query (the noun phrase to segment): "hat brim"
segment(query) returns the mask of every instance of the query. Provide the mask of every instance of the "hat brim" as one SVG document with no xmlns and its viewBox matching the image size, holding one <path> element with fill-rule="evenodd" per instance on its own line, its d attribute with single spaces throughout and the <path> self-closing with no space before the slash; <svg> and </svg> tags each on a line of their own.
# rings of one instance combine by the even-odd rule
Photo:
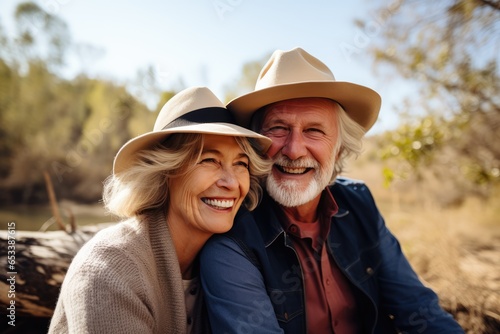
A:
<svg viewBox="0 0 500 334">
<path fill-rule="evenodd" d="M 363 127 L 367 131 L 372 127 L 378 116 L 381 105 L 381 96 L 373 90 L 367 87 L 348 82 L 332 81 L 334 82 L 320 81 L 304 82 L 278 85 L 254 91 L 231 100 L 226 107 L 234 113 L 238 123 L 248 127 L 253 113 L 264 106 L 277 102 L 290 99 L 300 98 L 317 97 L 326 98 L 334 100 L 340 104 L 351 118 Z"/>
<path fill-rule="evenodd" d="M 135 161 L 136 152 L 147 149 L 164 140 L 170 135 L 176 133 L 189 133 L 210 134 L 228 136 L 252 138 L 258 142 L 260 150 L 265 153 L 272 143 L 271 139 L 239 126 L 228 123 L 201 123 L 197 124 L 191 124 L 163 130 L 149 132 L 131 139 L 122 146 L 116 155 L 113 164 L 113 173 L 116 174 L 128 169 Z"/>
</svg>

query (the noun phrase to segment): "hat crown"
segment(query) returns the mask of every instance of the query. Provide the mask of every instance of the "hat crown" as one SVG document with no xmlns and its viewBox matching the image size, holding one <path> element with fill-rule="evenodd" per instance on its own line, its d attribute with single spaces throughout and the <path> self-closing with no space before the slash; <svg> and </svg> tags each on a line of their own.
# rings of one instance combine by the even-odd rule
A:
<svg viewBox="0 0 500 334">
<path fill-rule="evenodd" d="M 191 87 L 178 93 L 168 100 L 159 113 L 154 126 L 154 131 L 158 131 L 164 129 L 167 125 L 176 120 L 184 115 L 193 111 L 208 108 L 225 108 L 224 104 L 215 96 L 213 92 L 206 87 Z"/>
<path fill-rule="evenodd" d="M 269 138 L 234 124 L 234 117 L 219 99 L 206 87 L 192 87 L 179 92 L 166 102 L 157 117 L 153 130 L 131 139 L 122 146 L 115 157 L 113 165 L 113 173 L 116 174 L 126 170 L 132 166 L 136 160 L 139 151 L 148 149 L 161 142 L 174 133 L 191 133 L 221 135 L 252 138 L 260 145 L 257 149 L 263 153 L 268 149 L 272 142 Z"/>
<path fill-rule="evenodd" d="M 276 50 L 269 60 L 264 66 L 260 73 L 256 83 L 255 90 L 265 89 L 272 86 L 306 82 L 329 81 L 335 81 L 335 77 L 329 68 L 322 62 L 301 48 L 296 48 L 288 51 Z"/>
</svg>

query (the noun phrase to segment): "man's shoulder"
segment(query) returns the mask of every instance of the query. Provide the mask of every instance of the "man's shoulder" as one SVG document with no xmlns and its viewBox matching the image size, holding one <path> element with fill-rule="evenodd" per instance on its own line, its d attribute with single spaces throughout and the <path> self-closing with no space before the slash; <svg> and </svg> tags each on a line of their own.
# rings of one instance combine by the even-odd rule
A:
<svg viewBox="0 0 500 334">
<path fill-rule="evenodd" d="M 344 177 L 337 177 L 334 182 L 330 185 L 329 189 L 333 192 L 353 192 L 357 193 L 360 192 L 364 192 L 368 190 L 368 188 L 364 181 L 357 179 L 350 178 Z"/>
<path fill-rule="evenodd" d="M 273 239 L 282 232 L 282 228 L 279 222 L 273 206 L 277 204 L 265 195 L 258 207 L 251 212 L 244 208 L 240 209 L 234 221 L 233 227 L 226 234 L 227 236 L 243 240 L 247 240 L 252 243 L 266 243 Z"/>
<path fill-rule="evenodd" d="M 345 201 L 350 202 L 354 200 L 365 202 L 372 202 L 373 198 L 371 192 L 365 182 L 361 180 L 351 178 L 343 177 L 337 177 L 335 181 L 329 186 L 329 189 L 336 201 Z"/>
<path fill-rule="evenodd" d="M 354 186 L 365 185 L 365 182 L 362 180 L 350 178 L 342 176 L 340 176 L 336 178 L 334 182 L 334 186 L 336 184 L 343 186 Z"/>
<path fill-rule="evenodd" d="M 233 226 L 227 235 L 244 235 L 254 230 L 258 229 L 256 222 L 259 219 L 256 219 L 255 215 L 259 216 L 258 212 L 259 208 L 250 212 L 245 208 L 241 208 L 237 214 L 234 220 Z"/>
</svg>

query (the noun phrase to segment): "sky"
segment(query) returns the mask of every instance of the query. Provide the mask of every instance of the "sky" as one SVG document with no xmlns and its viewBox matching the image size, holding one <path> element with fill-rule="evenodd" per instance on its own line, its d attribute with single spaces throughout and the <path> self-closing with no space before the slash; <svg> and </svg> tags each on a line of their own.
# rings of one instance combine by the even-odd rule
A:
<svg viewBox="0 0 500 334">
<path fill-rule="evenodd" d="M 379 118 L 371 132 L 377 132 L 395 126 L 397 118 L 392 110 L 404 95 L 412 90 L 399 84 L 389 84 L 386 79 L 377 78 L 373 69 L 373 59 L 366 50 L 384 27 L 384 22 L 373 8 L 391 8 L 398 0 L 353 0 L 347 1 L 329 0 L 154 0 L 39 0 L 35 2 L 45 10 L 62 18 L 68 25 L 72 41 L 79 48 L 73 54 L 66 70 L 69 76 L 84 71 L 91 76 L 106 78 L 129 84 L 132 88 L 147 89 L 147 82 L 134 82 L 138 71 L 152 68 L 162 88 L 169 89 L 192 86 L 209 86 L 219 98 L 223 99 L 225 90 L 240 77 L 244 63 L 262 59 L 277 49 L 285 50 L 301 47 L 324 62 L 332 71 L 338 81 L 347 81 L 367 86 L 377 91 L 382 97 L 383 104 Z M 0 23 L 8 33 L 13 27 L 13 15 L 15 8 L 21 1 L 15 0 L 0 0 Z M 363 30 L 354 24 L 354 19 L 364 19 L 369 25 Z"/>
</svg>

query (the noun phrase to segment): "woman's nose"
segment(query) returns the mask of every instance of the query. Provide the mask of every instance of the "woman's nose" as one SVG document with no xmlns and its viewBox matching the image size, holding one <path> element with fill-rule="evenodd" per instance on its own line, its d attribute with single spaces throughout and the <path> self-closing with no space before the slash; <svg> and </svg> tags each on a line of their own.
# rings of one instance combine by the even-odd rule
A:
<svg viewBox="0 0 500 334">
<path fill-rule="evenodd" d="M 218 187 L 224 187 L 229 189 L 232 188 L 237 187 L 238 183 L 238 180 L 234 172 L 227 168 L 222 168 L 218 179 L 216 183 Z"/>
</svg>

